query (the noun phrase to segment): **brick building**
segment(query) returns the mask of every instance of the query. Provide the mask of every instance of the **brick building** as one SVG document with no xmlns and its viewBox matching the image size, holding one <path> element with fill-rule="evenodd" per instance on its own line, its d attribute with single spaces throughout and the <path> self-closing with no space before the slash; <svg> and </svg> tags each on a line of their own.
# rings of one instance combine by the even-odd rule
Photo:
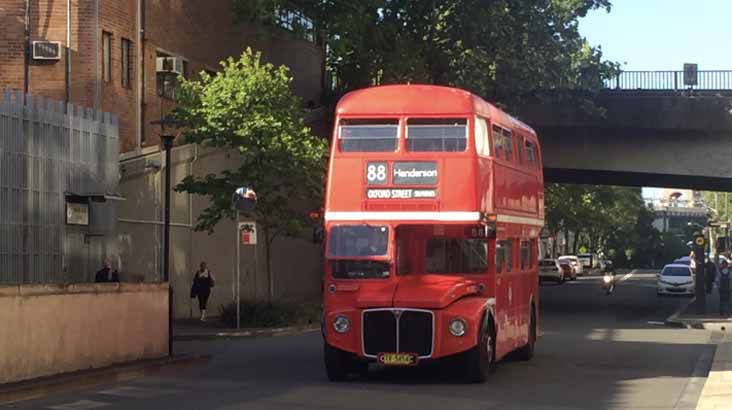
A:
<svg viewBox="0 0 732 410">
<path fill-rule="evenodd" d="M 150 122 L 161 118 L 161 110 L 168 110 L 173 104 L 174 86 L 156 71 L 156 58 L 161 56 L 178 57 L 185 76 L 194 76 L 203 70 L 216 71 L 221 60 L 230 56 L 237 56 L 247 47 L 262 51 L 265 59 L 277 65 L 286 64 L 294 75 L 294 91 L 306 102 L 317 105 L 322 88 L 324 55 L 321 47 L 314 43 L 314 32 L 306 30 L 297 36 L 287 30 L 295 19 L 300 26 L 312 28 L 312 24 L 303 16 L 295 12 L 282 13 L 280 33 L 238 23 L 231 9 L 231 0 L 192 1 L 188 0 L 0 0 L 0 86 L 23 90 L 26 84 L 25 65 L 25 38 L 27 22 L 31 54 L 44 48 L 58 46 L 58 54 L 50 56 L 31 55 L 28 64 L 27 87 L 29 94 L 44 96 L 115 113 L 120 116 L 121 153 L 129 155 L 148 151 L 159 144 L 158 131 Z"/>
<path fill-rule="evenodd" d="M 324 75 L 324 52 L 316 42 L 312 23 L 298 11 L 282 11 L 277 14 L 282 30 L 266 30 L 237 22 L 230 8 L 230 0 L 9 0 L 0 0 L 0 87 L 23 89 L 27 83 L 28 93 L 66 101 L 118 114 L 120 118 L 120 191 L 125 199 L 118 204 L 116 264 L 124 281 L 160 280 L 162 258 L 164 169 L 170 166 L 175 184 L 187 175 L 205 175 L 238 166 L 236 154 L 189 145 L 174 147 L 172 163 L 166 164 L 160 152 L 159 128 L 149 124 L 174 106 L 174 86 L 156 71 L 157 57 L 174 57 L 185 76 L 194 76 L 203 70 L 216 71 L 222 59 L 239 55 L 248 47 L 261 51 L 265 59 L 277 65 L 284 64 L 291 68 L 294 92 L 310 107 L 319 105 Z M 221 221 L 212 235 L 194 231 L 195 219 L 208 204 L 206 198 L 173 192 L 171 208 L 171 282 L 176 296 L 174 310 L 176 317 L 189 317 L 197 315 L 196 303 L 187 297 L 192 275 L 200 261 L 205 260 L 216 274 L 217 282 L 210 304 L 211 313 L 216 314 L 219 307 L 231 302 L 236 283 L 236 225 L 231 221 Z M 264 272 L 265 244 L 241 248 L 242 259 L 240 263 L 242 298 L 253 300 L 271 299 L 316 300 L 320 297 L 321 248 L 304 239 L 279 239 L 273 244 L 272 255 L 288 254 L 288 258 L 273 258 L 271 277 Z M 37 57 L 53 57 L 49 59 L 30 58 L 25 76 L 26 21 L 30 43 L 37 42 Z M 325 114 L 325 109 L 313 110 L 311 117 Z M 319 133 L 328 133 L 326 124 Z M 26 20 L 26 3 L 30 6 Z"/>
</svg>

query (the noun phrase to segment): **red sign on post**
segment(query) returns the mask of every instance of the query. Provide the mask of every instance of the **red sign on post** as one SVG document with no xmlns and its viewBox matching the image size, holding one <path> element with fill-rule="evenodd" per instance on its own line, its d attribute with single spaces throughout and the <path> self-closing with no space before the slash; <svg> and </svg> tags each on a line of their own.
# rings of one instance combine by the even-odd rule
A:
<svg viewBox="0 0 732 410">
<path fill-rule="evenodd" d="M 257 241 L 256 228 L 256 223 L 252 222 L 243 222 L 239 224 L 240 243 L 243 245 L 256 245 Z"/>
</svg>

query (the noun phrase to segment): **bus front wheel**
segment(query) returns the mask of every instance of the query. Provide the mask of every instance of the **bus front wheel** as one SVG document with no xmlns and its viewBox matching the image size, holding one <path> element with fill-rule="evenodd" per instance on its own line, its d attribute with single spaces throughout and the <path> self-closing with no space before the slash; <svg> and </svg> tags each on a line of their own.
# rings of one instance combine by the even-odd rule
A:
<svg viewBox="0 0 732 410">
<path fill-rule="evenodd" d="M 480 383 L 485 382 L 490 374 L 495 370 L 496 362 L 496 335 L 495 328 L 492 319 L 485 321 L 480 331 L 478 345 L 467 352 L 464 357 L 465 361 L 466 375 L 469 382 Z"/>
<path fill-rule="evenodd" d="M 368 367 L 368 363 L 359 361 L 352 354 L 333 347 L 326 343 L 324 343 L 324 359 L 327 377 L 331 382 L 338 382 L 345 381 L 350 373 L 366 374 Z"/>
</svg>

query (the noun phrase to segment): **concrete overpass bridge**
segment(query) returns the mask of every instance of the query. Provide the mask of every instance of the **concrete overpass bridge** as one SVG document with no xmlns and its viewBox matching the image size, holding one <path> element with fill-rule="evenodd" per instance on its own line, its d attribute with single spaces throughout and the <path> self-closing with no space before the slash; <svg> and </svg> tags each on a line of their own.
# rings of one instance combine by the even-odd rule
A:
<svg viewBox="0 0 732 410">
<path fill-rule="evenodd" d="M 541 138 L 546 178 L 548 182 L 670 187 L 727 191 L 732 191 L 732 71 L 698 71 L 696 86 L 684 87 L 684 71 L 644 71 L 640 72 L 623 72 L 615 78 L 607 80 L 605 90 L 596 95 L 584 96 L 606 110 L 605 115 L 589 114 L 576 101 L 564 100 L 548 95 L 526 105 L 518 114 L 525 121 L 534 127 Z"/>
</svg>

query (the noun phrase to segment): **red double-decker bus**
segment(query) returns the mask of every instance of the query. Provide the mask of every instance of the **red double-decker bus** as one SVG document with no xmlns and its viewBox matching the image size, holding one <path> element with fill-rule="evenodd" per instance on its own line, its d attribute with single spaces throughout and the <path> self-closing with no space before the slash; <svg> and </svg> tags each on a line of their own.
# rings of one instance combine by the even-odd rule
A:
<svg viewBox="0 0 732 410">
<path fill-rule="evenodd" d="M 467 379 L 482 382 L 498 361 L 512 351 L 527 360 L 532 357 L 538 329 L 539 305 L 537 257 L 539 233 L 543 226 L 543 176 L 538 138 L 531 128 L 469 92 L 453 88 L 419 85 L 395 85 L 370 88 L 346 94 L 338 104 L 328 177 L 325 211 L 326 255 L 323 328 L 325 366 L 329 379 L 339 382 L 354 372 L 365 372 L 370 361 L 400 367 L 448 357 L 457 357 Z"/>
</svg>

